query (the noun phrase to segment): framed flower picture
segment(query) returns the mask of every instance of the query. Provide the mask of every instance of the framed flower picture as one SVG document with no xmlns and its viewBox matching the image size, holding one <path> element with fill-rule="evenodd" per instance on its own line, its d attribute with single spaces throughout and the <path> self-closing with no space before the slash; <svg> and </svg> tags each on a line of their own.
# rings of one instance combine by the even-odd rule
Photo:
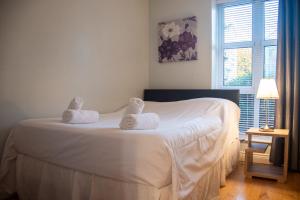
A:
<svg viewBox="0 0 300 200">
<path fill-rule="evenodd" d="M 196 49 L 197 41 L 196 31 L 197 21 L 196 16 L 192 16 L 194 17 L 190 17 L 178 20 L 171 21 L 167 22 L 163 22 L 159 23 L 159 45 L 158 49 L 159 57 L 159 63 L 173 62 L 184 61 L 197 60 L 197 47 Z"/>
</svg>

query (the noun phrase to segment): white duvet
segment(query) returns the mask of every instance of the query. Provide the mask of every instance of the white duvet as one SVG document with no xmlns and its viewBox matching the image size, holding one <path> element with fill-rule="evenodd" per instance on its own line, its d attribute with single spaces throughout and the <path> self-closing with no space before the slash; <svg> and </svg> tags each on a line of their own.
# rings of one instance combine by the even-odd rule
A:
<svg viewBox="0 0 300 200">
<path fill-rule="evenodd" d="M 15 191 L 15 162 L 17 154 L 22 154 L 54 164 L 121 181 L 150 185 L 157 188 L 161 188 L 172 183 L 174 199 L 181 199 L 187 196 L 193 189 L 196 184 L 212 165 L 220 159 L 223 154 L 224 150 L 231 141 L 238 137 L 239 108 L 233 103 L 225 99 L 202 98 L 183 101 L 163 103 L 146 102 L 144 112 L 153 112 L 158 114 L 161 120 L 158 130 L 121 130 L 117 127 L 123 115 L 124 109 L 114 113 L 100 115 L 100 123 L 80 125 L 71 125 L 61 123 L 60 119 L 42 119 L 22 121 L 11 133 L 6 144 L 0 171 L 0 180 L 9 192 Z"/>
</svg>

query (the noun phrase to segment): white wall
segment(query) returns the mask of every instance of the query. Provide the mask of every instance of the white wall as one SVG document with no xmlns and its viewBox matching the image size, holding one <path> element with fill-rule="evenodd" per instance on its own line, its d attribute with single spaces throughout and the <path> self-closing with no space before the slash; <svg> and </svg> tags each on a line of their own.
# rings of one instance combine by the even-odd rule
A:
<svg viewBox="0 0 300 200">
<path fill-rule="evenodd" d="M 212 88 L 212 74 L 212 22 L 214 19 L 212 17 L 212 11 L 214 7 L 214 4 L 212 0 L 150 0 L 150 88 L 168 88 L 191 89 Z M 164 21 L 183 18 L 190 16 L 197 16 L 198 24 L 198 47 L 197 45 L 198 53 L 198 60 L 196 61 L 158 64 L 158 23 Z"/>
<path fill-rule="evenodd" d="M 125 104 L 130 96 L 141 96 L 143 89 L 149 86 L 149 27 L 149 4 L 147 0 L 40 0 L 0 0 L 0 153 L 9 130 L 18 120 L 35 117 L 50 117 L 59 116 L 66 107 L 72 97 L 76 95 L 82 96 L 85 100 L 85 108 L 96 109 L 102 112 L 111 111 Z"/>
</svg>

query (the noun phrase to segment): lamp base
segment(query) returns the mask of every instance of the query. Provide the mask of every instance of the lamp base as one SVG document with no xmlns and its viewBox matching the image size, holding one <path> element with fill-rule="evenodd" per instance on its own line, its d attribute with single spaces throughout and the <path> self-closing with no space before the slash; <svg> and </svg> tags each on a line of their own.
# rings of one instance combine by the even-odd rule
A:
<svg viewBox="0 0 300 200">
<path fill-rule="evenodd" d="M 264 127 L 259 129 L 259 131 L 264 132 L 274 132 L 274 129 L 273 128 L 269 128 L 268 124 L 267 123 Z"/>
</svg>

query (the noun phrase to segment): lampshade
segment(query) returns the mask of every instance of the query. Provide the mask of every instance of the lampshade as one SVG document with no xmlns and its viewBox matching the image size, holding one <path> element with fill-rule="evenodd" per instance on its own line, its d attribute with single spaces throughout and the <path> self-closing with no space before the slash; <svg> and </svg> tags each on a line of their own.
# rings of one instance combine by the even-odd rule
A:
<svg viewBox="0 0 300 200">
<path fill-rule="evenodd" d="M 279 97 L 279 96 L 276 84 L 274 79 L 261 79 L 259 85 L 259 87 L 257 93 L 256 98 L 261 99 L 278 99 Z"/>
</svg>

